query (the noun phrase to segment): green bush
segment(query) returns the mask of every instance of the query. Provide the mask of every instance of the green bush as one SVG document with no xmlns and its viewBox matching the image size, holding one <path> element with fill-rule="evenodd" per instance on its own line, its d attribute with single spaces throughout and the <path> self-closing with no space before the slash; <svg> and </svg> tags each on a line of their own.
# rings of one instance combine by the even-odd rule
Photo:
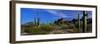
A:
<svg viewBox="0 0 100 44">
<path fill-rule="evenodd" d="M 45 34 L 48 33 L 39 28 L 34 28 L 32 31 L 33 34 Z"/>
<path fill-rule="evenodd" d="M 71 29 L 75 28 L 71 25 L 61 25 L 61 27 L 60 25 L 61 29 Z"/>
<path fill-rule="evenodd" d="M 24 29 L 24 32 L 31 34 L 47 34 L 48 32 L 41 30 L 43 29 L 37 28 L 30 28 L 28 29 Z"/>
<path fill-rule="evenodd" d="M 25 33 L 31 33 L 32 29 L 33 28 L 27 28 L 23 29 Z"/>
<path fill-rule="evenodd" d="M 39 27 L 41 28 L 40 29 L 44 31 L 48 31 L 48 32 L 53 30 L 53 26 L 47 25 L 43 25 Z"/>
<path fill-rule="evenodd" d="M 68 26 L 66 25 L 61 25 L 60 28 L 63 29 L 68 29 Z"/>
</svg>

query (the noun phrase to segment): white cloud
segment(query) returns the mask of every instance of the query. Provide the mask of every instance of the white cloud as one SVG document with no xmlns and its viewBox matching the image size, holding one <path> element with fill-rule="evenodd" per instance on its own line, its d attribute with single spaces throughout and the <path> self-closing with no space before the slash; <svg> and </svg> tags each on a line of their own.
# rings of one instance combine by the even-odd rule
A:
<svg viewBox="0 0 100 44">
<path fill-rule="evenodd" d="M 53 10 L 45 10 L 48 12 L 52 14 L 53 15 L 63 18 L 67 17 L 64 13 Z"/>
</svg>

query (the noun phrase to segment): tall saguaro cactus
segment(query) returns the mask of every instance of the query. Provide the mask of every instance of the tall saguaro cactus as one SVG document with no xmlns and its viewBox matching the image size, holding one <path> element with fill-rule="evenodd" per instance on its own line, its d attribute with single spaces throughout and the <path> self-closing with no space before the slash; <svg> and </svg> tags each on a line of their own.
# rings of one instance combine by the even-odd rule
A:
<svg viewBox="0 0 100 44">
<path fill-rule="evenodd" d="M 80 33 L 80 15 L 78 13 L 78 30 Z"/>
<path fill-rule="evenodd" d="M 87 17 L 88 15 L 86 11 L 83 11 L 83 32 L 87 32 Z"/>
</svg>

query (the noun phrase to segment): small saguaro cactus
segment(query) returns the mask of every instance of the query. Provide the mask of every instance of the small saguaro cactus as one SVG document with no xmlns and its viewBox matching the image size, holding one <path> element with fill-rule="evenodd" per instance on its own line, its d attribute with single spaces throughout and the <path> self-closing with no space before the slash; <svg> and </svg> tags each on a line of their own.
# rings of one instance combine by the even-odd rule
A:
<svg viewBox="0 0 100 44">
<path fill-rule="evenodd" d="M 87 17 L 88 15 L 86 11 L 83 11 L 83 32 L 87 32 Z"/>
</svg>

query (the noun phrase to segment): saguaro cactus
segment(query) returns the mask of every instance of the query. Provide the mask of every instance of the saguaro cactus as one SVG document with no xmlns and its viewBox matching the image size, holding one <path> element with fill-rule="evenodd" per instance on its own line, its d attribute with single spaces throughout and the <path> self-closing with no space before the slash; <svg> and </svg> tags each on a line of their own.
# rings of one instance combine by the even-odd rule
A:
<svg viewBox="0 0 100 44">
<path fill-rule="evenodd" d="M 39 17 L 35 17 L 37 18 L 34 18 L 34 25 L 38 28 L 40 24 L 40 20 Z"/>
<path fill-rule="evenodd" d="M 86 11 L 83 11 L 83 32 L 87 32 L 87 17 L 88 15 Z"/>
<path fill-rule="evenodd" d="M 38 28 L 40 24 L 40 20 L 38 16 L 37 21 L 37 26 Z"/>
<path fill-rule="evenodd" d="M 78 13 L 78 30 L 80 33 L 80 15 Z"/>
<path fill-rule="evenodd" d="M 34 18 L 34 25 L 36 25 L 36 18 Z"/>
</svg>

